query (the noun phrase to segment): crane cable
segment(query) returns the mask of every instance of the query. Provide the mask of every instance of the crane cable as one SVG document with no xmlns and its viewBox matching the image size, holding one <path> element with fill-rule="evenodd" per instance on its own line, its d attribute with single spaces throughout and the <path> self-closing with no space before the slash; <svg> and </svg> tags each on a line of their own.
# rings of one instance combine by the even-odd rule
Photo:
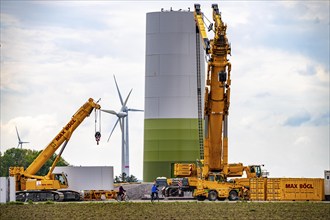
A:
<svg viewBox="0 0 330 220">
<path fill-rule="evenodd" d="M 98 146 L 101 136 L 101 111 L 100 111 L 97 109 L 95 109 L 95 139 L 97 143 Z M 99 116 L 99 128 L 97 131 L 97 116 Z"/>
</svg>

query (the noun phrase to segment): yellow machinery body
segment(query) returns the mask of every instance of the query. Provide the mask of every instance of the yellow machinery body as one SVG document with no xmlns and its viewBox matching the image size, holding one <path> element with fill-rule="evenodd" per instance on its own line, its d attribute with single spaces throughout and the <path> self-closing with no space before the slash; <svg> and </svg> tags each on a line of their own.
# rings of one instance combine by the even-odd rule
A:
<svg viewBox="0 0 330 220">
<path fill-rule="evenodd" d="M 226 55 L 231 54 L 231 48 L 227 38 L 226 32 L 227 26 L 223 23 L 217 4 L 212 4 L 214 27 L 211 24 L 207 30 L 214 30 L 214 38 L 209 41 L 204 24 L 204 16 L 200 9 L 200 4 L 195 4 L 194 16 L 196 24 L 196 32 L 200 35 L 208 60 L 204 104 L 204 121 L 205 125 L 204 138 L 200 160 L 196 164 L 175 164 L 174 169 L 174 175 L 183 178 L 187 178 L 189 184 L 188 188 L 194 188 L 193 196 L 199 200 L 203 200 L 207 198 L 212 201 L 218 199 L 222 200 L 227 198 L 230 200 L 244 199 L 257 200 L 271 200 L 271 198 L 276 198 L 274 200 L 321 200 L 324 196 L 324 191 L 322 188 L 321 180 L 308 179 L 304 178 L 298 179 L 272 179 L 264 178 L 268 175 L 261 172 L 261 165 L 253 165 L 245 166 L 241 163 L 228 164 L 228 119 L 230 100 L 230 93 L 231 77 L 230 79 L 231 65 Z M 290 180 L 295 188 L 290 188 Z M 298 185 L 306 188 L 297 189 Z M 230 180 L 226 178 L 241 177 Z M 170 186 L 172 181 L 169 178 L 168 182 Z M 246 177 L 242 178 L 245 173 Z"/>
</svg>

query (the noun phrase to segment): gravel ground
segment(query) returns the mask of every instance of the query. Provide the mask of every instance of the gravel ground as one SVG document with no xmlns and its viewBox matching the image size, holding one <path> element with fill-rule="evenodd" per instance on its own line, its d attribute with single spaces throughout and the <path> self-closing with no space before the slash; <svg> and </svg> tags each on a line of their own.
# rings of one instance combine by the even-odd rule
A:
<svg viewBox="0 0 330 220">
<path fill-rule="evenodd" d="M 123 187 L 126 191 L 128 196 L 129 196 L 130 200 L 139 200 L 149 198 L 151 193 L 152 183 L 137 183 L 135 184 L 124 184 Z M 119 187 L 118 187 L 114 189 L 117 190 L 118 190 Z"/>
</svg>

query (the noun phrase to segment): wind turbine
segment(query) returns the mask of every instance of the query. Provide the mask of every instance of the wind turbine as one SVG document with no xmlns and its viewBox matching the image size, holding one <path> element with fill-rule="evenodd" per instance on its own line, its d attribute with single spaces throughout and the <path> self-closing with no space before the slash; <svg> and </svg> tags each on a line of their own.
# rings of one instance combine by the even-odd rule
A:
<svg viewBox="0 0 330 220">
<path fill-rule="evenodd" d="M 114 75 L 114 79 L 119 97 L 122 106 L 120 110 L 117 112 L 113 110 L 100 110 L 117 116 L 117 120 L 109 136 L 108 140 L 109 142 L 110 138 L 118 123 L 119 122 L 121 128 L 122 136 L 122 172 L 120 173 L 124 173 L 128 176 L 130 175 L 129 172 L 129 135 L 128 116 L 128 112 L 131 111 L 144 111 L 142 110 L 136 109 L 132 109 L 127 107 L 127 102 L 132 91 L 132 88 L 130 91 L 128 95 L 125 100 L 126 101 L 123 101 L 117 82 L 115 77 Z"/>
<path fill-rule="evenodd" d="M 30 142 L 25 142 L 21 140 L 18 132 L 17 126 L 15 126 L 18 139 L 18 144 L 17 149 L 20 145 L 21 150 L 22 149 L 22 145 L 25 143 L 29 143 Z"/>
</svg>

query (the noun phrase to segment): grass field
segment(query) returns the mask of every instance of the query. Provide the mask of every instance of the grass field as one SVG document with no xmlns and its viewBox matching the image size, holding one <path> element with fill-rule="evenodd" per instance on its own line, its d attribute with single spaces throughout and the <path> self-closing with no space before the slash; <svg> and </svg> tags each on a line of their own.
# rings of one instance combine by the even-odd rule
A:
<svg viewBox="0 0 330 220">
<path fill-rule="evenodd" d="M 116 202 L 66 203 L 42 203 L 26 204 L 12 203 L 0 205 L 0 220 L 15 219 L 22 219 L 26 220 L 31 219 L 152 219 L 156 220 L 163 219 L 253 219 L 330 219 L 330 203 L 312 202 L 218 202 L 194 202 L 157 202 L 153 203 L 147 202 L 134 202 L 120 203 Z"/>
</svg>

